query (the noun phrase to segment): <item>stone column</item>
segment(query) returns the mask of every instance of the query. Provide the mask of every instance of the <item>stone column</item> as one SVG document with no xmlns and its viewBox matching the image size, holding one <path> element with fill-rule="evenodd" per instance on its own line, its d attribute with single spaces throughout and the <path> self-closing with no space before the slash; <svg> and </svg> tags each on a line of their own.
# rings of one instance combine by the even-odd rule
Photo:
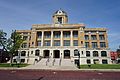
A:
<svg viewBox="0 0 120 80">
<path fill-rule="evenodd" d="M 42 47 L 44 44 L 44 31 L 42 31 L 42 35 L 41 44 Z"/>
<path fill-rule="evenodd" d="M 63 31 L 61 31 L 61 43 L 60 41 L 62 47 L 63 45 Z"/>
<path fill-rule="evenodd" d="M 53 45 L 53 31 L 51 31 L 51 48 Z"/>
<path fill-rule="evenodd" d="M 99 49 L 100 47 L 100 41 L 99 36 L 99 32 L 96 33 L 97 41 L 97 45 Z"/>
<path fill-rule="evenodd" d="M 73 46 L 73 31 L 71 29 L 70 33 L 71 33 L 70 39 L 71 37 L 70 42 L 71 43 L 70 46 Z"/>
<path fill-rule="evenodd" d="M 36 47 L 37 39 L 37 31 L 33 30 L 32 29 L 31 40 L 31 47 Z"/>
</svg>

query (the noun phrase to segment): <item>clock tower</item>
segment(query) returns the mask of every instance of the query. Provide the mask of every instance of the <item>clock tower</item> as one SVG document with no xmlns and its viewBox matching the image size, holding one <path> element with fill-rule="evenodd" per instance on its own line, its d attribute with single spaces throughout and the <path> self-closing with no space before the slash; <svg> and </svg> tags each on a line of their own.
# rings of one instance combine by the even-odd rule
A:
<svg viewBox="0 0 120 80">
<path fill-rule="evenodd" d="M 53 15 L 53 23 L 56 24 L 67 24 L 68 22 L 68 17 L 66 12 L 60 9 L 61 10 L 57 10 Z"/>
</svg>

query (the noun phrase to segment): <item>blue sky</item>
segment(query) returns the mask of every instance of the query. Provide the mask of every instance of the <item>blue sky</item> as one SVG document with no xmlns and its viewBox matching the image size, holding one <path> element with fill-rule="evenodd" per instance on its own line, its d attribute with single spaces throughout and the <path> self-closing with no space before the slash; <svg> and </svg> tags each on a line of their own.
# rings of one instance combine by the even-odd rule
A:
<svg viewBox="0 0 120 80">
<path fill-rule="evenodd" d="M 109 47 L 113 50 L 115 50 L 120 44 L 120 36 L 119 38 L 120 30 L 120 0 L 0 0 L 0 29 L 2 29 L 9 34 L 11 33 L 11 31 L 16 29 L 19 30 L 29 29 L 28 30 L 32 27 L 32 24 L 48 24 L 52 23 L 52 14 L 57 10 L 61 8 L 63 10 L 67 12 L 69 19 L 69 23 L 82 23 L 86 24 L 86 27 L 91 28 L 100 27 L 107 28 L 108 30 Z"/>
</svg>

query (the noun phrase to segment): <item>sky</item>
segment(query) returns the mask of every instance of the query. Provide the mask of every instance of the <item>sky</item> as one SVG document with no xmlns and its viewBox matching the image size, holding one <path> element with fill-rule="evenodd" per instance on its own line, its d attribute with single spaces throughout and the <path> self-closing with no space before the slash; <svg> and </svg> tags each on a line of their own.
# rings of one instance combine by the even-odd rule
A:
<svg viewBox="0 0 120 80">
<path fill-rule="evenodd" d="M 7 32 L 8 36 L 8 38 L 12 30 L 29 30 L 32 26 L 32 24 L 51 24 L 52 22 L 52 16 L 55 11 L 60 9 L 60 8 L 66 12 L 67 12 L 69 19 L 69 23 L 83 23 L 85 24 L 87 28 L 107 28 L 108 30 L 108 35 L 109 47 L 111 50 L 115 50 L 119 47 L 120 43 L 120 35 L 119 37 L 120 31 L 120 0 L 0 0 L 0 29 L 1 29 L 6 32 Z"/>
</svg>

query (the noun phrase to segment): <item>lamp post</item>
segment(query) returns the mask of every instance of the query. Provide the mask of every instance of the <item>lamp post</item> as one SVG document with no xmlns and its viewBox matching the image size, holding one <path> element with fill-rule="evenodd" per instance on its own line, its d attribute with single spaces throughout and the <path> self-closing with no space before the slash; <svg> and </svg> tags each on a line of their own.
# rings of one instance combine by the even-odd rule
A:
<svg viewBox="0 0 120 80">
<path fill-rule="evenodd" d="M 78 67 L 80 70 L 80 52 L 78 50 Z"/>
</svg>

